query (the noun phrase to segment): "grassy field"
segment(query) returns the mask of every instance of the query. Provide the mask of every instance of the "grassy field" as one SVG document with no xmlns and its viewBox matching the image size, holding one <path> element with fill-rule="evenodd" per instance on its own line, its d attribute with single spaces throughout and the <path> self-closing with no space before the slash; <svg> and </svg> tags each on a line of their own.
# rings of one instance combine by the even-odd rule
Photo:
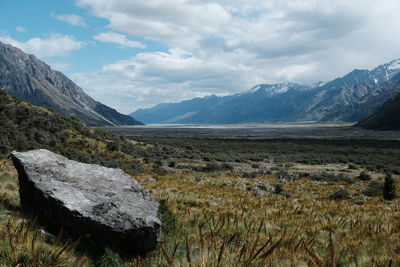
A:
<svg viewBox="0 0 400 267">
<path fill-rule="evenodd" d="M 93 257 L 66 236 L 58 238 L 49 238 L 40 234 L 39 226 L 19 212 L 17 176 L 10 162 L 6 160 L 0 161 L 0 240 L 0 266 L 114 266 L 400 266 L 400 200 L 387 201 L 382 198 L 382 185 L 386 170 L 393 172 L 399 196 L 398 169 L 400 162 L 400 143 L 396 141 L 305 140 L 220 140 L 157 138 L 137 138 L 131 141 L 134 153 L 112 152 L 114 157 L 130 166 L 127 171 L 138 181 L 153 176 L 157 182 L 141 182 L 142 186 L 151 192 L 154 198 L 163 202 L 164 235 L 159 247 L 144 257 L 122 260 L 114 252 L 107 252 L 101 257 Z M 90 141 L 80 142 L 80 138 L 74 138 L 70 146 L 107 153 L 106 143 Z"/>
</svg>

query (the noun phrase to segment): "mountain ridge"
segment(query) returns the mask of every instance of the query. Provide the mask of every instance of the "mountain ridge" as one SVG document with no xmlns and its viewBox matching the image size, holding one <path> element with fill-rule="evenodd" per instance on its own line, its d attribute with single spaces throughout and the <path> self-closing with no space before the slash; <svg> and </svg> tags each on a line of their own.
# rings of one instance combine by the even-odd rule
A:
<svg viewBox="0 0 400 267">
<path fill-rule="evenodd" d="M 53 70 L 50 66 L 38 59 L 34 55 L 26 54 L 21 50 L 10 45 L 6 44 L 0 42 L 0 88 L 9 94 L 39 106 L 50 108 L 64 115 L 70 115 L 82 120 L 88 125 L 93 126 L 132 125 L 143 124 L 129 116 L 121 114 L 114 109 L 107 106 L 93 99 L 71 80 L 61 72 Z"/>
<path fill-rule="evenodd" d="M 393 84 L 396 88 L 396 94 L 389 96 L 382 106 L 376 109 L 376 111 L 356 124 L 355 126 L 358 127 L 373 130 L 400 130 L 400 74 L 398 74 L 393 80 L 392 78 Z M 374 96 L 379 98 L 379 95 Z"/>
<path fill-rule="evenodd" d="M 327 82 L 319 82 L 313 86 L 289 82 L 273 84 L 259 84 L 244 92 L 222 97 L 213 97 L 196 98 L 176 103 L 163 103 L 147 109 L 139 109 L 129 114 L 147 123 L 247 123 L 267 122 L 275 123 L 311 121 L 320 122 L 355 122 L 366 117 L 376 110 L 384 101 L 395 93 L 396 83 L 391 81 L 400 71 L 400 59 L 395 59 L 371 70 L 361 69 L 356 69 L 343 76 Z M 374 99 L 374 104 L 367 99 Z M 376 93 L 383 97 L 375 97 Z M 208 102 L 209 98 L 213 100 Z"/>
</svg>

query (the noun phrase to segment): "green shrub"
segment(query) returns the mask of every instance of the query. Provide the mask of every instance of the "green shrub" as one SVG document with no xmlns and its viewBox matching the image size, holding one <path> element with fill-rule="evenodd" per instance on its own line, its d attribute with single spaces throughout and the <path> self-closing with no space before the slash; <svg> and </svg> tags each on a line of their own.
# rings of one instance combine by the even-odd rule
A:
<svg viewBox="0 0 400 267">
<path fill-rule="evenodd" d="M 383 188 L 383 195 L 384 199 L 389 200 L 393 200 L 396 196 L 396 190 L 394 180 L 391 174 L 388 173 L 385 177 L 385 180 Z"/>
<path fill-rule="evenodd" d="M 347 183 L 352 184 L 354 183 L 354 179 L 342 173 L 338 174 L 323 172 L 322 173 L 316 174 L 311 175 L 311 179 L 316 181 L 333 182 L 337 182 L 342 181 Z"/>
<path fill-rule="evenodd" d="M 136 175 L 144 172 L 144 168 L 143 167 L 140 163 L 141 162 L 135 162 L 131 164 L 130 168 L 127 168 L 131 173 Z"/>
<path fill-rule="evenodd" d="M 158 213 L 158 217 L 159 217 L 162 223 L 162 231 L 166 234 L 172 234 L 176 232 L 178 223 L 175 215 L 170 208 L 167 201 L 165 200 L 160 200 L 159 203 L 160 205 Z"/>
<path fill-rule="evenodd" d="M 382 183 L 378 181 L 371 181 L 368 185 L 363 191 L 363 194 L 367 196 L 373 197 L 374 196 L 381 196 L 383 191 L 383 183 Z"/>
<path fill-rule="evenodd" d="M 400 175 L 400 168 L 398 167 L 392 167 L 391 170 L 392 173 L 398 175 Z"/>
<path fill-rule="evenodd" d="M 154 162 L 155 165 L 162 166 L 163 164 L 162 160 L 158 159 L 157 158 Z"/>
<path fill-rule="evenodd" d="M 168 164 L 168 166 L 174 168 L 176 166 L 176 162 L 174 161 L 170 161 Z"/>
<path fill-rule="evenodd" d="M 186 149 L 191 151 L 195 150 L 194 149 L 193 145 L 190 144 L 186 146 Z"/>
<path fill-rule="evenodd" d="M 255 172 L 243 172 L 242 175 L 243 178 L 248 178 L 253 179 L 259 176 L 260 175 L 259 172 L 253 171 Z"/>
<path fill-rule="evenodd" d="M 251 167 L 256 169 L 260 167 L 260 165 L 256 163 L 252 163 Z"/>
<path fill-rule="evenodd" d="M 117 151 L 119 150 L 119 146 L 116 142 L 108 141 L 107 142 L 107 149 L 111 151 Z"/>
<path fill-rule="evenodd" d="M 125 265 L 118 254 L 108 249 L 107 248 L 104 254 L 99 260 L 97 263 L 97 266 L 100 267 L 121 267 L 125 266 Z"/>
<path fill-rule="evenodd" d="M 221 166 L 223 170 L 227 170 L 230 171 L 234 170 L 234 169 L 233 165 L 227 162 L 222 163 L 222 166 Z"/>
<path fill-rule="evenodd" d="M 228 171 L 232 171 L 234 168 L 231 164 L 226 162 L 222 163 L 222 164 L 215 161 L 211 161 L 213 162 L 208 162 L 205 167 L 201 168 L 200 171 L 207 172 Z"/>
<path fill-rule="evenodd" d="M 362 171 L 364 172 L 361 172 L 359 176 L 357 178 L 360 180 L 364 181 L 368 181 L 372 179 L 371 175 L 369 173 Z"/>
<path fill-rule="evenodd" d="M 280 184 L 276 184 L 274 189 L 274 193 L 277 194 L 281 194 L 284 190 L 283 186 Z"/>
<path fill-rule="evenodd" d="M 348 166 L 349 170 L 350 169 L 356 170 L 359 169 L 359 166 L 354 163 L 349 163 Z"/>
<path fill-rule="evenodd" d="M 346 189 L 341 189 L 337 191 L 330 195 L 329 198 L 331 200 L 340 200 L 347 199 L 349 198 L 349 194 Z"/>
</svg>

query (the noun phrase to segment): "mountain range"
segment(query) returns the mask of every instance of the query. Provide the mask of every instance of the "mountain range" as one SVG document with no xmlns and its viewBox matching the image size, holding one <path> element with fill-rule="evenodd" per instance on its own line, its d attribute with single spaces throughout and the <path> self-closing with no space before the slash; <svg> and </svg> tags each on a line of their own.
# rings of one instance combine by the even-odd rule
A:
<svg viewBox="0 0 400 267">
<path fill-rule="evenodd" d="M 62 73 L 51 69 L 50 66 L 36 58 L 35 56 L 25 53 L 21 50 L 10 45 L 6 44 L 0 42 L 0 88 L 7 93 L 16 97 L 27 101 L 34 105 L 50 108 L 59 113 L 65 115 L 73 116 L 83 121 L 86 125 L 93 126 L 132 125 L 143 124 L 130 116 L 121 114 L 114 109 L 107 106 L 93 99 L 89 96 L 77 85 Z"/>
<path fill-rule="evenodd" d="M 344 76 L 325 83 L 321 82 L 314 86 L 296 83 L 260 84 L 242 93 L 222 97 L 210 96 L 188 100 L 177 103 L 163 103 L 150 108 L 136 110 L 130 115 L 146 123 L 184 124 L 231 123 L 253 123 L 268 122 L 273 123 L 296 122 L 356 122 L 368 116 L 378 109 L 384 102 L 398 92 L 400 80 L 400 58 L 385 64 L 381 65 L 372 70 L 361 70 L 357 69 Z"/>
<path fill-rule="evenodd" d="M 329 82 L 320 82 L 314 86 L 288 82 L 276 84 L 261 84 L 241 93 L 222 97 L 210 96 L 188 100 L 177 103 L 163 103 L 147 109 L 140 109 L 127 116 L 91 98 L 77 85 L 62 73 L 51 69 L 50 66 L 31 55 L 25 53 L 19 49 L 0 42 L 0 88 L 9 94 L 39 106 L 52 109 L 60 114 L 73 116 L 83 121 L 86 125 L 96 126 L 134 125 L 143 124 L 139 121 L 147 123 L 189 124 L 228 123 L 256 123 L 267 122 L 274 123 L 297 122 L 356 122 L 361 120 L 359 126 L 374 129 L 388 129 L 397 125 L 397 106 L 400 99 L 400 58 L 371 70 L 355 70 L 342 77 L 333 80 Z"/>
<path fill-rule="evenodd" d="M 355 125 L 358 127 L 374 130 L 400 130 L 400 93 L 397 93 L 396 95 L 389 97 L 389 99 L 371 115 L 366 118 Z M 397 91 L 400 91 L 400 86 L 399 86 Z"/>
</svg>

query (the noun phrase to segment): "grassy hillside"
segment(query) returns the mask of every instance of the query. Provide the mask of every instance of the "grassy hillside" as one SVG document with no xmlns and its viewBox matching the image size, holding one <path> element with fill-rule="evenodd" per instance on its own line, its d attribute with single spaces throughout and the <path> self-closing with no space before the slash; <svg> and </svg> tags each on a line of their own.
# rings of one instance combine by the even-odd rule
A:
<svg viewBox="0 0 400 267">
<path fill-rule="evenodd" d="M 378 141 L 360 142 L 329 140 L 320 141 L 300 140 L 216 140 L 148 138 L 129 140 L 98 129 L 87 128 L 74 119 L 62 117 L 50 111 L 32 106 L 0 93 L 0 115 L 2 128 L 0 145 L 3 157 L 12 149 L 23 150 L 34 148 L 46 148 L 84 162 L 94 162 L 109 166 L 119 166 L 139 180 L 150 177 L 156 178 L 155 182 L 141 182 L 142 186 L 150 191 L 154 198 L 163 202 L 164 235 L 159 247 L 145 257 L 122 260 L 117 254 L 108 251 L 100 257 L 89 254 L 66 236 L 52 238 L 42 234 L 34 219 L 20 213 L 18 192 L 17 175 L 10 160 L 0 159 L 0 266 L 91 266 L 335 266 L 400 266 L 400 200 L 387 201 L 382 198 L 382 184 L 387 166 L 397 173 L 400 146 L 398 141 L 384 142 Z M 397 194 L 400 193 L 399 178 L 396 174 Z M 272 191 L 264 191 L 271 186 Z"/>
<path fill-rule="evenodd" d="M 82 162 L 100 164 L 109 167 L 119 167 L 131 174 L 135 174 L 141 171 L 140 163 L 146 160 L 155 160 L 163 157 L 166 150 L 171 150 L 171 148 L 150 145 L 148 146 L 120 137 L 100 129 L 87 127 L 75 118 L 62 116 L 50 110 L 28 104 L 27 102 L 21 101 L 7 94 L 0 90 L 0 156 L 5 157 L 10 152 L 14 150 L 23 151 L 40 148 L 44 148 L 63 155 L 71 159 L 77 160 Z M 179 150 L 175 152 L 179 155 Z"/>
</svg>

